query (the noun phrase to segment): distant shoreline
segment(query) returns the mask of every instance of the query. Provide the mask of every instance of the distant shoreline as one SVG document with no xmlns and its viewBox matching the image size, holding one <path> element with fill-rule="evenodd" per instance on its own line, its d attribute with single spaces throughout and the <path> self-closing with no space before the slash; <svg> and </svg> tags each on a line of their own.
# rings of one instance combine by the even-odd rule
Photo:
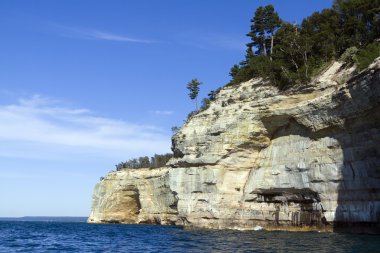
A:
<svg viewBox="0 0 380 253">
<path fill-rule="evenodd" d="M 37 221 L 56 222 L 86 222 L 88 217 L 72 216 L 25 216 L 21 217 L 0 217 L 0 221 Z"/>
</svg>

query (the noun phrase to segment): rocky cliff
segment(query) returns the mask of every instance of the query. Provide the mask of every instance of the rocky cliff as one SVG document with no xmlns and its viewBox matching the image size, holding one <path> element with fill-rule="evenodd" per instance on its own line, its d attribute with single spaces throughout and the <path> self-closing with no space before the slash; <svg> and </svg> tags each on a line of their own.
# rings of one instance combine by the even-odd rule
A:
<svg viewBox="0 0 380 253">
<path fill-rule="evenodd" d="M 258 225 L 268 228 L 296 229 L 301 227 L 311 229 L 363 229 L 379 231 L 380 213 L 380 57 L 369 68 L 359 73 L 352 67 L 346 67 L 336 62 L 309 84 L 283 92 L 258 79 L 243 83 L 238 86 L 223 88 L 208 108 L 189 119 L 173 138 L 173 150 L 175 158 L 170 161 L 167 168 L 128 170 L 112 172 L 96 185 L 93 197 L 93 208 L 88 222 L 101 223 L 144 223 L 184 225 L 191 227 L 251 229 Z"/>
</svg>

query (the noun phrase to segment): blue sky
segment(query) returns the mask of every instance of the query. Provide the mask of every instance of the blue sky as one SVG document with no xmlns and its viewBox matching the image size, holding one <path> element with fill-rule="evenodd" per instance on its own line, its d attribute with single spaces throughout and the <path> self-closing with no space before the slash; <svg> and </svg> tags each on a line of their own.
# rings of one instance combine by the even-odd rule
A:
<svg viewBox="0 0 380 253">
<path fill-rule="evenodd" d="M 36 0 L 32 1 L 4 0 L 0 2 L 0 122 L 0 200 L 0 216 L 48 215 L 85 216 L 89 214 L 93 187 L 99 178 L 114 168 L 114 164 L 136 156 L 170 152 L 171 126 L 181 126 L 187 115 L 194 108 L 194 104 L 187 96 L 186 83 L 194 77 L 203 82 L 200 97 L 228 82 L 230 67 L 243 59 L 251 17 L 258 6 L 272 3 L 284 20 L 300 23 L 302 19 L 314 12 L 331 6 L 333 0 L 290 0 L 286 1 L 232 0 L 165 0 L 161 1 L 133 0 Z"/>
</svg>

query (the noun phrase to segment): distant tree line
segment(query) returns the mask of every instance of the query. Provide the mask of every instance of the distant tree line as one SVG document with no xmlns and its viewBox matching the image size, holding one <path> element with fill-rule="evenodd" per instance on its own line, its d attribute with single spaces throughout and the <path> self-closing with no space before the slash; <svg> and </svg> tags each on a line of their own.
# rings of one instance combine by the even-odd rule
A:
<svg viewBox="0 0 380 253">
<path fill-rule="evenodd" d="M 152 157 L 144 156 L 136 158 L 130 159 L 124 162 L 121 162 L 115 165 L 117 171 L 118 170 L 128 169 L 149 168 L 156 168 L 165 166 L 166 164 L 173 156 L 170 152 L 166 154 L 161 154 L 163 155 L 156 154 Z"/>
<path fill-rule="evenodd" d="M 380 0 L 335 0 L 332 8 L 316 12 L 303 20 L 301 24 L 285 22 L 280 18 L 272 5 L 257 8 L 251 22 L 251 29 L 247 35 L 251 41 L 247 46 L 245 59 L 231 68 L 230 73 L 232 79 L 229 85 L 237 84 L 258 77 L 269 80 L 271 84 L 281 89 L 285 89 L 293 85 L 306 83 L 328 63 L 339 58 L 346 50 L 353 47 L 358 50 L 350 50 L 354 55 L 349 58 L 358 65 L 360 69 L 367 67 L 368 63 L 380 55 L 380 47 L 379 43 L 380 33 Z"/>
</svg>

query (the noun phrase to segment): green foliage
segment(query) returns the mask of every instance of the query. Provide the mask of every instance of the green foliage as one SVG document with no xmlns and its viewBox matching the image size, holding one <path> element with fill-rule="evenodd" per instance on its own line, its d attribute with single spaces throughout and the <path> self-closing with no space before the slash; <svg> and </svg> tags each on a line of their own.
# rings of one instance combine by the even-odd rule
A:
<svg viewBox="0 0 380 253">
<path fill-rule="evenodd" d="M 280 89 L 285 89 L 294 85 L 300 85 L 309 82 L 312 76 L 314 75 L 328 63 L 342 55 L 340 59 L 346 62 L 354 62 L 362 69 L 368 66 L 371 61 L 379 55 L 378 43 L 374 45 L 375 40 L 380 38 L 380 0 L 335 0 L 333 7 L 315 13 L 304 19 L 301 25 L 282 22 L 272 6 L 259 7 L 251 20 L 252 24 L 250 31 L 247 35 L 252 40 L 247 46 L 245 59 L 239 65 L 235 64 L 231 69 L 230 73 L 232 80 L 226 85 L 233 85 L 244 82 L 256 77 L 261 77 Z M 360 49 L 355 53 L 355 47 Z"/>
<path fill-rule="evenodd" d="M 173 135 L 175 135 L 180 129 L 181 128 L 177 126 L 173 126 L 171 129 Z"/>
<path fill-rule="evenodd" d="M 148 156 L 143 156 L 145 157 L 140 157 L 138 158 L 138 162 L 139 166 L 143 167 L 141 168 L 146 168 L 150 167 L 150 160 Z"/>
<path fill-rule="evenodd" d="M 186 122 L 187 121 L 188 121 L 194 116 L 198 113 L 199 113 L 199 110 L 194 110 L 196 111 L 191 111 L 187 116 Z"/>
<path fill-rule="evenodd" d="M 380 56 L 380 43 L 376 42 L 374 43 L 372 43 L 361 49 L 359 49 L 359 50 L 355 58 L 354 57 L 355 62 L 360 70 L 367 68 L 369 65 L 369 64 L 373 62 L 373 60 Z"/>
<path fill-rule="evenodd" d="M 234 64 L 232 68 L 231 67 L 229 75 L 234 78 L 235 78 L 235 77 L 239 71 L 240 69 L 239 65 L 235 64 Z"/>
<path fill-rule="evenodd" d="M 208 94 L 209 100 L 212 101 L 216 99 L 216 97 L 217 91 L 211 90 Z"/>
<path fill-rule="evenodd" d="M 351 46 L 359 46 L 371 43 L 375 39 L 379 38 L 380 34 L 380 0 L 334 0 L 333 8 L 339 15 L 341 23 L 341 28 L 342 32 L 339 39 L 339 45 L 342 50 Z"/>
<path fill-rule="evenodd" d="M 199 90 L 199 86 L 203 83 L 199 82 L 196 78 L 194 79 L 193 79 L 187 84 L 187 88 L 189 91 L 189 95 L 190 99 L 195 100 L 196 104 L 196 110 L 198 109 L 197 98 L 200 88 Z"/>
<path fill-rule="evenodd" d="M 312 58 L 311 57 L 312 48 L 309 41 L 306 36 L 303 36 L 300 31 L 300 27 L 286 23 L 278 30 L 276 36 L 279 42 L 278 42 L 274 50 L 273 58 L 274 65 L 273 63 L 271 80 L 274 85 L 280 88 L 284 88 L 288 86 L 305 82 L 308 82 L 310 78 L 310 66 Z"/>
<path fill-rule="evenodd" d="M 347 64 L 352 64 L 356 62 L 357 56 L 358 48 L 354 46 L 352 47 L 347 48 L 345 52 L 340 56 L 339 60 L 344 63 Z"/>
<path fill-rule="evenodd" d="M 161 155 L 156 154 L 152 157 L 150 158 L 147 156 L 140 157 L 131 159 L 126 161 L 127 162 L 121 162 L 115 166 L 117 170 L 129 169 L 150 168 L 156 168 L 165 166 L 168 161 L 173 157 L 173 155 L 169 153 Z"/>
<path fill-rule="evenodd" d="M 275 32 L 280 26 L 282 22 L 277 13 L 274 9 L 273 5 L 268 5 L 264 7 L 261 6 L 257 9 L 254 16 L 251 20 L 252 23 L 250 32 L 246 35 L 251 38 L 251 43 L 247 44 L 249 50 L 246 51 L 248 56 L 251 52 L 253 47 L 257 48 L 256 55 L 271 55 L 274 41 L 274 36 Z"/>
<path fill-rule="evenodd" d="M 241 68 L 240 68 L 238 72 L 237 72 L 235 77 L 227 84 L 228 86 L 231 85 L 239 84 L 239 83 L 247 81 L 251 79 L 257 75 L 254 75 L 254 69 L 248 66 L 246 66 Z M 254 59 L 256 58 L 251 58 Z"/>
<path fill-rule="evenodd" d="M 203 98 L 201 104 L 200 111 L 203 111 L 209 108 L 210 104 L 210 99 L 208 98 Z"/>
<path fill-rule="evenodd" d="M 341 30 L 340 25 L 340 21 L 339 16 L 337 12 L 331 9 L 325 9 L 320 12 L 316 12 L 311 15 L 303 20 L 300 31 L 303 39 L 309 44 L 310 48 L 310 53 L 314 58 L 316 60 L 320 62 L 325 62 L 337 55 L 337 46 L 336 44 Z"/>
<path fill-rule="evenodd" d="M 251 39 L 251 43 L 247 44 L 248 48 L 251 49 L 254 47 L 257 49 L 256 54 L 266 54 L 266 47 L 265 34 L 264 21 L 265 11 L 264 9 L 261 5 L 260 7 L 256 9 L 254 16 L 251 20 L 252 24 L 251 27 L 251 31 L 247 34 Z M 247 53 L 249 53 L 248 50 Z"/>
</svg>

